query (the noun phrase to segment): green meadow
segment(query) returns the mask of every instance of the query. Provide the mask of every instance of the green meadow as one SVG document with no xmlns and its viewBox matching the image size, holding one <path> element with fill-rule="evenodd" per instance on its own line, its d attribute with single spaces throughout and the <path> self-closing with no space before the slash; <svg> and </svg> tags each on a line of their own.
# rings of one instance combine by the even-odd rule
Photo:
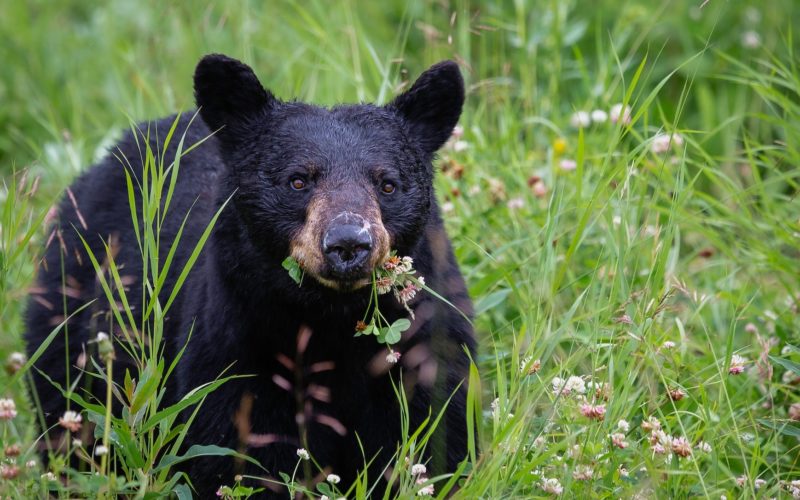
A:
<svg viewBox="0 0 800 500">
<path fill-rule="evenodd" d="M 73 404 L 109 448 L 103 456 L 78 443 L 44 465 L 37 451 L 44 442 L 35 395 L 26 389 L 31 361 L 22 357 L 25 303 L 51 229 L 47 215 L 73 178 L 101 158 L 131 124 L 193 109 L 192 72 L 202 55 L 217 51 L 248 62 L 275 96 L 329 105 L 344 102 L 388 102 L 430 65 L 445 58 L 458 61 L 467 85 L 467 100 L 458 131 L 438 155 L 436 189 L 446 225 L 475 306 L 479 351 L 470 382 L 470 401 L 479 443 L 457 475 L 434 476 L 418 485 L 404 460 L 424 434 L 411 429 L 397 456 L 395 489 L 375 492 L 368 477 L 363 484 L 307 484 L 287 478 L 297 497 L 410 498 L 423 494 L 461 498 L 800 498 L 800 41 L 800 4 L 794 0 L 742 1 L 665 0 L 455 1 L 166 2 L 9 0 L 0 5 L 0 364 L 0 498 L 190 497 L 185 478 L 162 459 L 180 434 L 175 420 L 158 413 L 156 394 L 139 402 L 146 418 L 161 418 L 148 429 L 129 427 L 100 400 Z M 119 442 L 126 438 L 152 459 L 134 463 Z M 252 492 L 232 478 L 221 495 L 242 499 Z M 154 177 L 168 182 L 170 174 L 153 165 Z M 159 364 L 152 354 L 141 359 L 143 368 Z M 144 369 L 133 380 L 153 376 Z"/>
</svg>

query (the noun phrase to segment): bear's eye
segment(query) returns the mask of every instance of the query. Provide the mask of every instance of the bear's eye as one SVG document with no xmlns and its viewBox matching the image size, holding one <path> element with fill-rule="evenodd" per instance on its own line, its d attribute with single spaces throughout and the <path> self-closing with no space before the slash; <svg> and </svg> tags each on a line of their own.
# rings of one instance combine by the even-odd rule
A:
<svg viewBox="0 0 800 500">
<path fill-rule="evenodd" d="M 381 187 L 381 191 L 385 194 L 391 194 L 395 192 L 396 188 L 396 186 L 391 182 L 387 181 L 382 183 Z"/>
<path fill-rule="evenodd" d="M 302 190 L 306 187 L 306 183 L 305 180 L 299 177 L 295 177 L 290 180 L 290 185 L 292 189 L 297 190 L 297 191 Z"/>
</svg>

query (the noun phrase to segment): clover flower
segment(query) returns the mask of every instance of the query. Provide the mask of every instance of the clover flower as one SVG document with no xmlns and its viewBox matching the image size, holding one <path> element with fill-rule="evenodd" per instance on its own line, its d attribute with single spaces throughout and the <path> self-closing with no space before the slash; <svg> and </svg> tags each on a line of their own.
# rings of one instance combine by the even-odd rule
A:
<svg viewBox="0 0 800 500">
<path fill-rule="evenodd" d="M 427 469 L 425 465 L 421 463 L 417 463 L 412 466 L 411 471 L 412 475 L 419 475 L 427 473 Z"/>
<path fill-rule="evenodd" d="M 576 480 L 587 481 L 593 479 L 593 470 L 590 466 L 586 465 L 578 465 L 573 472 L 573 478 Z"/>
<path fill-rule="evenodd" d="M 593 420 L 603 420 L 606 412 L 606 408 L 605 405 L 601 405 L 583 404 L 581 407 L 581 412 L 584 416 Z"/>
<path fill-rule="evenodd" d="M 684 437 L 677 437 L 672 439 L 672 451 L 678 455 L 682 457 L 689 457 L 692 453 L 692 448 L 690 442 Z"/>
<path fill-rule="evenodd" d="M 622 419 L 617 423 L 617 428 L 621 431 L 625 433 L 629 432 L 630 426 L 630 425 L 626 420 Z"/>
<path fill-rule="evenodd" d="M 729 373 L 733 375 L 738 375 L 743 373 L 745 365 L 747 364 L 747 359 L 739 355 L 733 355 L 730 362 Z"/>
<path fill-rule="evenodd" d="M 675 401 L 679 401 L 683 399 L 686 395 L 686 392 L 679 388 L 676 388 L 668 390 L 668 394 L 671 400 Z"/>
<path fill-rule="evenodd" d="M 340 483 L 341 479 L 338 475 L 332 473 L 327 475 L 326 481 L 331 484 L 335 485 Z"/>
<path fill-rule="evenodd" d="M 609 113 L 609 117 L 612 123 L 620 123 L 624 125 L 630 124 L 631 120 L 631 108 L 628 106 L 624 106 L 620 103 L 612 106 Z"/>
<path fill-rule="evenodd" d="M 0 399 L 0 420 L 10 420 L 14 419 L 17 415 L 16 406 L 14 400 L 9 398 Z"/>
<path fill-rule="evenodd" d="M 429 484 L 422 487 L 417 493 L 418 496 L 431 496 L 435 494 L 435 489 L 433 484 Z M 426 476 L 421 475 L 421 476 L 417 478 L 416 482 L 417 486 L 423 484 L 429 480 Z"/>
<path fill-rule="evenodd" d="M 109 450 L 107 446 L 102 445 L 98 445 L 95 449 L 94 454 L 97 456 L 102 456 L 108 454 Z"/>
<path fill-rule="evenodd" d="M 684 141 L 681 135 L 676 133 L 672 134 L 658 133 L 651 139 L 651 151 L 656 154 L 661 154 L 669 151 L 672 146 L 680 147 Z"/>
<path fill-rule="evenodd" d="M 397 351 L 392 351 L 387 354 L 385 359 L 387 363 L 391 364 L 395 364 L 399 361 L 401 357 L 401 353 Z"/>
<path fill-rule="evenodd" d="M 296 450 L 296 456 L 302 460 L 308 460 L 310 459 L 310 455 L 308 451 L 304 448 L 300 448 Z"/>
<path fill-rule="evenodd" d="M 625 435 L 622 433 L 615 433 L 610 435 L 613 445 L 621 449 L 628 448 L 629 444 L 625 439 Z"/>
<path fill-rule="evenodd" d="M 563 488 L 560 482 L 557 478 L 543 478 L 540 485 L 543 491 L 550 494 L 559 495 L 563 494 Z"/>
<path fill-rule="evenodd" d="M 584 128 L 590 126 L 592 121 L 591 117 L 589 113 L 584 111 L 577 111 L 571 115 L 570 120 L 570 124 L 575 128 Z"/>
<path fill-rule="evenodd" d="M 591 112 L 590 116 L 592 121 L 596 123 L 605 123 L 608 119 L 608 115 L 605 111 L 600 109 L 596 109 Z"/>
<path fill-rule="evenodd" d="M 82 416 L 78 413 L 71 410 L 67 410 L 59 419 L 59 425 L 71 432 L 76 432 L 81 429 L 82 423 Z"/>
<path fill-rule="evenodd" d="M 559 163 L 559 167 L 563 170 L 568 171 L 572 171 L 576 169 L 577 167 L 577 163 L 575 160 L 571 159 L 562 159 Z"/>
<path fill-rule="evenodd" d="M 704 441 L 701 441 L 695 445 L 695 448 L 705 453 L 710 453 L 712 452 L 712 448 L 710 444 Z"/>
</svg>

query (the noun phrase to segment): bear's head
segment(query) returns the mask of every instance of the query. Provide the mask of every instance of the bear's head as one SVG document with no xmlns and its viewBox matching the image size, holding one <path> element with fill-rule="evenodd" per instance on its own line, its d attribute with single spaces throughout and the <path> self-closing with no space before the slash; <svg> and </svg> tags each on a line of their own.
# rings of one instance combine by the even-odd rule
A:
<svg viewBox="0 0 800 500">
<path fill-rule="evenodd" d="M 233 201 L 251 245 L 268 260 L 277 265 L 289 254 L 297 260 L 307 275 L 328 288 L 340 291 L 356 290 L 370 283 L 372 270 L 386 259 L 392 249 L 406 255 L 420 239 L 434 207 L 432 157 L 449 137 L 460 116 L 464 98 L 464 84 L 457 65 L 449 61 L 438 63 L 423 73 L 410 89 L 385 106 L 366 104 L 337 106 L 329 109 L 298 102 L 283 102 L 264 89 L 251 68 L 237 60 L 216 54 L 204 57 L 199 63 L 194 76 L 195 96 L 201 117 L 217 137 L 229 184 L 236 190 Z"/>
</svg>

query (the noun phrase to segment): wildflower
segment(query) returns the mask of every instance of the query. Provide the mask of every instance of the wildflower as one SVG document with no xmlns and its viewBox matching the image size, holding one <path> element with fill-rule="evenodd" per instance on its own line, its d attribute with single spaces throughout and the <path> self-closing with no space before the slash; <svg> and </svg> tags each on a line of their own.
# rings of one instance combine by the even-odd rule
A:
<svg viewBox="0 0 800 500">
<path fill-rule="evenodd" d="M 405 304 L 412 300 L 415 296 L 419 288 L 415 285 L 409 280 L 406 280 L 404 284 L 403 283 L 403 288 L 396 291 L 396 295 L 399 301 Z"/>
<path fill-rule="evenodd" d="M 26 356 L 22 353 L 18 352 L 12 352 L 7 359 L 5 368 L 8 374 L 12 375 L 20 371 L 25 364 L 27 360 Z"/>
<path fill-rule="evenodd" d="M 490 178 L 486 181 L 489 183 L 489 191 L 493 202 L 496 203 L 506 198 L 506 192 L 504 183 L 500 180 L 495 178 Z"/>
<path fill-rule="evenodd" d="M 604 111 L 600 109 L 597 109 L 592 111 L 590 116 L 592 121 L 596 123 L 605 123 L 608 118 L 608 114 Z"/>
<path fill-rule="evenodd" d="M 304 448 L 300 448 L 296 450 L 296 455 L 302 460 L 309 460 L 310 458 L 309 452 Z"/>
<path fill-rule="evenodd" d="M 98 353 L 103 360 L 107 361 L 115 359 L 115 354 L 113 344 L 110 339 L 107 333 L 99 331 L 94 341 L 98 344 Z"/>
<path fill-rule="evenodd" d="M 573 479 L 578 480 L 587 481 L 592 479 L 593 475 L 593 470 L 590 466 L 586 465 L 578 465 L 573 472 Z"/>
<path fill-rule="evenodd" d="M 481 189 L 480 186 L 476 185 L 472 185 L 468 190 L 468 194 L 471 196 L 476 196 L 481 193 Z"/>
<path fill-rule="evenodd" d="M 589 113 L 584 111 L 578 111 L 573 113 L 570 119 L 570 124 L 575 128 L 581 128 L 588 127 L 591 123 L 591 118 Z"/>
<path fill-rule="evenodd" d="M 688 440 L 684 437 L 677 437 L 672 440 L 672 451 L 678 455 L 682 457 L 687 457 L 691 455 L 692 451 L 691 445 Z"/>
<path fill-rule="evenodd" d="M 412 466 L 411 471 L 412 475 L 419 475 L 427 473 L 427 469 L 425 465 L 421 463 L 417 463 Z"/>
<path fill-rule="evenodd" d="M 510 199 L 507 203 L 507 207 L 511 210 L 515 210 L 523 208 L 525 206 L 525 202 L 523 198 L 519 197 L 517 197 Z"/>
<path fill-rule="evenodd" d="M 606 408 L 605 405 L 599 405 L 583 404 L 581 407 L 581 411 L 583 415 L 593 420 L 603 420 L 606 412 Z"/>
<path fill-rule="evenodd" d="M 380 276 L 375 282 L 378 294 L 386 294 L 392 290 L 393 280 L 390 276 Z"/>
<path fill-rule="evenodd" d="M 622 433 L 615 433 L 610 435 L 613 445 L 621 449 L 626 449 L 629 445 L 627 441 L 625 441 L 625 435 Z"/>
<path fill-rule="evenodd" d="M 542 490 L 548 493 L 556 495 L 561 495 L 563 491 L 563 488 L 560 482 L 557 478 L 543 478 L 541 482 L 541 486 Z"/>
<path fill-rule="evenodd" d="M 576 169 L 577 167 L 577 163 L 575 160 L 569 159 L 562 159 L 559 163 L 559 167 L 563 170 L 568 171 L 572 171 Z"/>
<path fill-rule="evenodd" d="M 759 479 L 755 479 L 754 484 L 754 486 L 755 490 L 759 490 L 762 487 L 766 485 L 766 480 L 758 478 Z"/>
<path fill-rule="evenodd" d="M 547 188 L 543 181 L 539 180 L 539 181 L 532 184 L 531 187 L 533 193 L 535 197 L 540 198 L 544 198 L 547 194 Z"/>
<path fill-rule="evenodd" d="M 554 141 L 553 146 L 553 150 L 555 155 L 560 155 L 564 153 L 566 151 L 567 147 L 567 143 L 565 139 L 561 138 L 558 138 Z"/>
<path fill-rule="evenodd" d="M 458 140 L 453 143 L 453 150 L 456 152 L 460 152 L 464 151 L 469 148 L 469 143 L 466 141 L 462 140 Z"/>
<path fill-rule="evenodd" d="M 12 444 L 7 446 L 4 451 L 5 456 L 11 458 L 19 456 L 21 452 L 21 448 L 20 445 L 16 444 Z"/>
<path fill-rule="evenodd" d="M 15 403 L 12 399 L 0 399 L 0 420 L 11 420 L 15 418 L 17 414 Z"/>
<path fill-rule="evenodd" d="M 358 321 L 357 321 L 355 329 L 357 332 L 361 332 L 365 331 L 368 326 L 364 321 L 360 320 Z"/>
<path fill-rule="evenodd" d="M 666 453 L 666 449 L 660 444 L 655 444 L 652 449 L 653 449 L 653 452 L 657 454 L 664 454 Z"/>
<path fill-rule="evenodd" d="M 418 496 L 430 496 L 434 495 L 435 491 L 433 483 L 425 486 L 423 486 L 417 493 Z M 419 485 L 423 484 L 428 481 L 428 478 L 424 476 L 420 476 L 416 481 L 416 484 Z"/>
<path fill-rule="evenodd" d="M 736 476 L 735 481 L 737 486 L 741 488 L 742 487 L 747 483 L 747 478 L 745 475 L 741 475 L 737 477 Z"/>
<path fill-rule="evenodd" d="M 13 464 L 2 464 L 0 467 L 0 476 L 2 479 L 9 480 L 15 479 L 19 474 L 19 467 Z"/>
<path fill-rule="evenodd" d="M 624 314 L 614 319 L 613 321 L 617 323 L 630 325 L 633 324 L 632 320 L 630 316 L 626 314 Z"/>
<path fill-rule="evenodd" d="M 568 395 L 574 392 L 581 394 L 585 393 L 586 390 L 585 383 L 581 377 L 574 376 L 570 376 L 566 381 L 559 377 L 554 377 L 552 381 L 553 390 L 555 394 Z"/>
<path fill-rule="evenodd" d="M 749 49 L 754 49 L 759 47 L 761 43 L 761 39 L 759 34 L 754 31 L 750 30 L 743 33 L 741 39 L 741 43 L 744 48 Z"/>
<path fill-rule="evenodd" d="M 397 266 L 401 264 L 401 258 L 395 255 L 391 255 L 383 264 L 383 268 L 386 270 L 397 274 Z"/>
<path fill-rule="evenodd" d="M 341 480 L 340 476 L 331 473 L 327 475 L 326 481 L 334 485 L 339 484 Z"/>
<path fill-rule="evenodd" d="M 622 419 L 617 423 L 617 428 L 621 431 L 626 433 L 629 431 L 630 427 L 629 423 L 626 420 Z"/>
<path fill-rule="evenodd" d="M 650 440 L 651 444 L 661 444 L 659 445 L 670 447 L 673 441 L 672 436 L 668 435 L 664 431 L 659 429 L 660 430 L 655 430 L 651 433 Z"/>
<path fill-rule="evenodd" d="M 48 472 L 46 473 L 41 475 L 41 479 L 42 479 L 49 482 L 55 481 L 58 479 L 57 478 L 53 472 Z"/>
<path fill-rule="evenodd" d="M 492 416 L 495 416 L 497 411 L 499 407 L 499 398 L 495 398 L 490 404 L 490 407 Z"/>
<path fill-rule="evenodd" d="M 733 355 L 730 362 L 729 373 L 733 375 L 739 375 L 744 371 L 744 367 L 747 362 L 747 359 L 739 355 Z"/>
<path fill-rule="evenodd" d="M 624 125 L 628 125 L 631 120 L 631 108 L 628 106 L 623 107 L 621 103 L 612 106 L 609 113 L 609 117 L 612 123 L 620 123 Z"/>
<path fill-rule="evenodd" d="M 324 495 L 323 494 L 320 498 L 320 500 L 330 500 L 328 496 Z"/>
<path fill-rule="evenodd" d="M 649 432 L 655 430 L 661 430 L 661 425 L 657 418 L 650 416 L 647 420 L 642 422 L 641 427 L 645 432 Z"/>
<path fill-rule="evenodd" d="M 72 440 L 72 446 L 78 448 L 82 447 L 83 445 L 82 440 L 76 438 Z"/>
<path fill-rule="evenodd" d="M 541 362 L 539 358 L 530 363 L 530 358 L 526 358 L 525 363 L 521 369 L 524 370 L 524 367 L 527 366 L 527 374 L 532 375 L 538 373 L 541 367 Z"/>
<path fill-rule="evenodd" d="M 746 324 L 744 328 L 745 332 L 750 334 L 754 334 L 758 333 L 758 328 L 754 323 L 750 322 Z"/>
<path fill-rule="evenodd" d="M 386 356 L 386 362 L 390 364 L 395 364 L 399 361 L 401 357 L 401 353 L 397 351 L 390 351 Z"/>
<path fill-rule="evenodd" d="M 695 447 L 697 449 L 705 453 L 710 453 L 712 452 L 712 448 L 710 444 L 704 441 L 700 441 Z"/>
<path fill-rule="evenodd" d="M 107 454 L 109 450 L 106 446 L 102 445 L 98 445 L 95 449 L 94 454 L 97 456 L 102 456 Z"/>
<path fill-rule="evenodd" d="M 629 477 L 629 472 L 624 466 L 620 466 L 618 470 L 619 470 L 619 472 L 620 476 L 625 478 Z"/>
<path fill-rule="evenodd" d="M 676 343 L 672 341 L 665 341 L 659 350 L 671 350 L 676 347 Z"/>
<path fill-rule="evenodd" d="M 35 460 L 30 460 L 26 462 L 25 466 L 30 469 L 35 468 L 37 464 Z"/>
<path fill-rule="evenodd" d="M 76 432 L 81 429 L 82 423 L 82 416 L 78 413 L 71 410 L 67 410 L 59 419 L 59 424 L 66 429 L 72 432 Z"/>
<path fill-rule="evenodd" d="M 684 142 L 682 136 L 678 134 L 670 134 L 658 133 L 651 139 L 651 151 L 656 154 L 661 154 L 668 151 L 672 145 L 680 147 Z"/>
<path fill-rule="evenodd" d="M 800 421 L 800 403 L 794 403 L 789 407 L 788 414 L 789 418 L 792 420 L 796 421 Z"/>
<path fill-rule="evenodd" d="M 397 273 L 411 273 L 413 266 L 413 258 L 409 256 L 405 256 L 400 259 L 400 263 L 397 266 Z"/>
<path fill-rule="evenodd" d="M 669 397 L 674 401 L 679 401 L 683 399 L 686 395 L 686 392 L 679 388 L 676 388 L 668 390 Z"/>
<path fill-rule="evenodd" d="M 539 436 L 534 440 L 533 445 L 535 448 L 539 449 L 546 445 L 546 440 L 544 436 Z"/>
</svg>

